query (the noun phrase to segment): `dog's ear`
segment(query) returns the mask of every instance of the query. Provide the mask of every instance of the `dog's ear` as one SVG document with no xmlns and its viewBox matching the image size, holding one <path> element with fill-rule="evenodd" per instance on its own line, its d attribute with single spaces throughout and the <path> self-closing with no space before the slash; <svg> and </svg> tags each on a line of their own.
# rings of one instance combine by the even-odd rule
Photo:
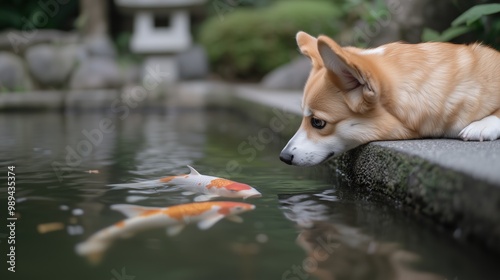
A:
<svg viewBox="0 0 500 280">
<path fill-rule="evenodd" d="M 317 48 L 322 60 L 323 64 L 333 75 L 333 80 L 344 92 L 346 101 L 350 109 L 355 112 L 363 113 L 371 109 L 378 102 L 378 97 L 373 79 L 371 78 L 369 65 L 356 54 L 345 50 L 334 41 L 328 37 L 324 36 L 319 36 L 317 43 Z"/>
<path fill-rule="evenodd" d="M 323 66 L 321 58 L 317 48 L 317 38 L 314 37 L 302 31 L 299 31 L 296 36 L 296 38 L 297 44 L 301 52 L 301 53 L 310 58 L 312 63 L 313 67 L 318 68 L 322 67 Z"/>
</svg>

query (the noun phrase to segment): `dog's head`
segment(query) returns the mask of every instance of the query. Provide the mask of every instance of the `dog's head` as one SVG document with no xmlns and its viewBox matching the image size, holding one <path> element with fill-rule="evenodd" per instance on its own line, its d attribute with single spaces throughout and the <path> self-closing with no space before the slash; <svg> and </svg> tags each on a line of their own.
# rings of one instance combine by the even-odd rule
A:
<svg viewBox="0 0 500 280">
<path fill-rule="evenodd" d="M 280 154 L 280 159 L 288 164 L 303 166 L 310 166 L 318 164 L 342 152 L 376 139 L 380 129 L 379 106 L 379 98 L 382 85 L 379 78 L 379 72 L 376 64 L 379 52 L 383 52 L 383 49 L 363 50 L 349 47 L 343 48 L 326 36 L 315 38 L 304 32 L 298 32 L 296 37 L 300 52 L 311 59 L 312 67 L 308 80 L 305 86 L 302 103 L 303 119 L 299 129 Z"/>
</svg>

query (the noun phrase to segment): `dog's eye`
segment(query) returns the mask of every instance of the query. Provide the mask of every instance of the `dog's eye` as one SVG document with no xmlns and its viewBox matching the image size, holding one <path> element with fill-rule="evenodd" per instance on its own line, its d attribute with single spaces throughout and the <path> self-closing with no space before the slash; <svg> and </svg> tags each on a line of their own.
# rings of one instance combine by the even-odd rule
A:
<svg viewBox="0 0 500 280">
<path fill-rule="evenodd" d="M 323 120 L 318 119 L 313 117 L 312 119 L 311 117 L 311 124 L 314 128 L 318 129 L 322 129 L 323 128 L 326 126 L 326 122 Z"/>
</svg>

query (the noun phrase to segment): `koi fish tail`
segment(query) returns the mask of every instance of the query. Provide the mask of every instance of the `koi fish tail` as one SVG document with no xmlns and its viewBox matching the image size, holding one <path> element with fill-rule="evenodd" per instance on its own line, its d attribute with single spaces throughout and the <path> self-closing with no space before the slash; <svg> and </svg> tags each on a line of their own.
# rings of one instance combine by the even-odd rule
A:
<svg viewBox="0 0 500 280">
<path fill-rule="evenodd" d="M 149 181 L 144 181 L 131 183 L 117 184 L 113 184 L 107 185 L 113 187 L 113 189 L 120 189 L 124 188 L 139 189 L 149 188 L 160 187 L 166 184 L 164 183 L 159 180 L 147 180 Z"/>
<path fill-rule="evenodd" d="M 104 241 L 100 240 L 89 240 L 84 242 L 77 244 L 75 250 L 78 255 L 86 257 L 88 261 L 92 264 L 96 265 L 97 264 L 101 261 L 104 254 L 110 245 L 109 242 Z"/>
</svg>

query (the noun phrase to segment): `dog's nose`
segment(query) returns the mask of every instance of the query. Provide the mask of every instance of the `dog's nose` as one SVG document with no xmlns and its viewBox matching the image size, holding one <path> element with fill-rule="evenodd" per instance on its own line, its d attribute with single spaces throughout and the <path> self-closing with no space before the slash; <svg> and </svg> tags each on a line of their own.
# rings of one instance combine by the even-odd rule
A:
<svg viewBox="0 0 500 280">
<path fill-rule="evenodd" d="M 294 158 L 293 154 L 285 152 L 282 151 L 280 154 L 280 160 L 289 165 L 292 165 L 293 159 Z"/>
</svg>

